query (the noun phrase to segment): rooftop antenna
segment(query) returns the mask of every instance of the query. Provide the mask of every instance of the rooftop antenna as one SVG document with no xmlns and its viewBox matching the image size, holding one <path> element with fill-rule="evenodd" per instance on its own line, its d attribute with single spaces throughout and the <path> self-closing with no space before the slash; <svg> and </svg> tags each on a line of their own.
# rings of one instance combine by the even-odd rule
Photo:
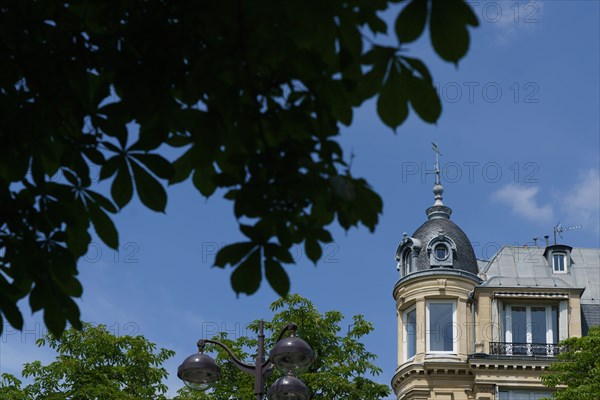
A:
<svg viewBox="0 0 600 400">
<path fill-rule="evenodd" d="M 558 244 L 557 243 L 557 234 L 559 235 L 562 240 L 562 232 L 578 229 L 582 228 L 582 225 L 575 225 L 567 227 L 562 226 L 559 221 L 554 227 L 554 245 Z"/>
</svg>

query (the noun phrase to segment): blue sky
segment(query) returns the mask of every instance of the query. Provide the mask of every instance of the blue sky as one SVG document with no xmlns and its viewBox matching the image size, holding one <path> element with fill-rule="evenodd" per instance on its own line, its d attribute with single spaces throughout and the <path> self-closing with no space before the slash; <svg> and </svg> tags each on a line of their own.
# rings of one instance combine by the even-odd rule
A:
<svg viewBox="0 0 600 400">
<path fill-rule="evenodd" d="M 432 51 L 427 35 L 407 48 L 410 54 L 424 59 L 430 68 L 443 102 L 443 113 L 436 126 L 423 123 L 413 112 L 395 134 L 377 119 L 373 100 L 355 111 L 352 127 L 342 129 L 341 143 L 348 154 L 354 149 L 353 175 L 365 177 L 384 199 L 384 213 L 374 234 L 365 229 L 334 230 L 335 242 L 324 248 L 324 258 L 316 267 L 304 256 L 301 248 L 293 249 L 298 263 L 287 268 L 292 280 L 292 289 L 313 301 L 321 311 L 340 310 L 348 317 L 362 313 L 376 328 L 366 340 L 367 349 L 377 354 L 383 374 L 375 379 L 389 384 L 397 363 L 396 315 L 391 292 L 398 277 L 393 256 L 404 231 L 410 234 L 426 220 L 424 210 L 433 203 L 431 170 L 433 166 L 432 140 L 440 145 L 445 204 L 453 208 L 452 219 L 469 235 L 478 258 L 490 258 L 502 245 L 531 244 L 533 238 L 552 234 L 552 228 L 559 220 L 564 226 L 582 224 L 582 228 L 564 233 L 563 242 L 576 247 L 600 247 L 600 1 L 554 1 L 538 2 L 471 2 L 482 25 L 472 32 L 471 50 L 457 68 L 440 60 Z M 178 354 L 165 364 L 171 374 L 168 382 L 173 392 L 181 385 L 175 375 L 178 363 L 195 351 L 196 340 L 225 329 L 233 336 L 247 333 L 245 327 L 251 320 L 271 317 L 267 306 L 278 297 L 264 281 L 258 294 L 237 299 L 229 284 L 230 271 L 210 268 L 217 248 L 241 239 L 230 203 L 216 196 L 205 201 L 188 182 L 170 188 L 166 215 L 156 214 L 142 207 L 137 199 L 114 219 L 120 231 L 120 253 L 108 249 L 96 239 L 79 265 L 84 291 L 80 304 L 84 321 L 107 324 L 116 334 L 142 334 L 162 347 L 173 349 Z M 53 352 L 36 348 L 35 341 L 44 331 L 41 314 L 31 316 L 26 302 L 20 303 L 26 317 L 24 333 L 5 326 L 0 342 L 0 372 L 20 373 L 22 362 L 53 359 Z M 384 43 L 394 39 L 381 37 L 376 40 Z"/>
</svg>

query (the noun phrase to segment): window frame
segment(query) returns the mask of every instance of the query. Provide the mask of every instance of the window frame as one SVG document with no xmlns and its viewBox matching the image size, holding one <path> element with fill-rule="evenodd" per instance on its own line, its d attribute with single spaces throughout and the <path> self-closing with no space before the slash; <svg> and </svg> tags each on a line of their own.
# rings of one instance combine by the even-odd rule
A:
<svg viewBox="0 0 600 400">
<path fill-rule="evenodd" d="M 503 339 L 506 344 L 523 343 L 521 342 L 515 342 L 513 337 L 514 333 L 512 327 L 512 309 L 515 307 L 525 308 L 525 340 L 524 344 L 530 345 L 539 343 L 533 341 L 534 327 L 532 320 L 532 308 L 545 308 L 545 323 L 546 327 L 545 334 L 545 341 L 538 344 L 555 345 L 560 341 L 560 306 L 556 304 L 540 303 L 528 303 L 518 302 L 514 303 L 505 304 L 504 317 Z M 534 355 L 533 350 L 528 345 L 527 355 Z M 510 352 L 507 347 L 507 355 L 513 355 L 511 349 Z M 550 355 L 551 348 L 547 347 L 547 355 Z M 556 317 L 556 321 L 551 321 L 554 314 Z M 555 309 L 555 315 L 553 312 Z"/>
<path fill-rule="evenodd" d="M 445 242 L 442 242 L 438 243 L 434 246 L 433 251 L 435 259 L 442 262 L 448 260 L 450 253 L 450 251 L 449 246 L 444 243 Z M 439 249 L 444 249 L 445 253 L 445 257 L 438 257 L 437 250 Z"/>
<path fill-rule="evenodd" d="M 412 251 L 409 247 L 403 251 L 401 258 L 401 260 L 402 276 L 406 276 L 412 272 Z"/>
<path fill-rule="evenodd" d="M 457 303 L 456 299 L 428 299 L 426 302 L 426 354 L 457 354 Z M 447 351 L 445 350 L 431 350 L 431 332 L 432 334 L 431 325 L 430 304 L 452 304 L 452 350 Z M 442 336 L 445 332 L 445 329 L 442 330 Z"/>
<path fill-rule="evenodd" d="M 552 265 L 553 273 L 563 274 L 564 273 L 568 273 L 568 261 L 567 254 L 564 252 L 553 252 L 552 255 Z M 555 257 L 560 257 L 562 260 L 563 268 L 562 270 L 558 269 L 557 270 L 556 259 Z"/>
<path fill-rule="evenodd" d="M 403 336 L 404 340 L 403 347 L 404 360 L 407 361 L 414 359 L 417 353 L 417 321 L 416 314 L 417 312 L 416 308 L 416 304 L 403 311 Z M 407 328 L 408 314 L 412 312 L 416 313 L 415 314 L 415 318 L 414 339 L 413 337 L 414 345 L 414 354 L 409 357 L 408 354 L 408 332 Z"/>
<path fill-rule="evenodd" d="M 440 234 L 439 236 L 435 237 L 428 242 L 427 246 L 427 250 L 429 261 L 431 268 L 453 268 L 454 262 L 455 253 L 457 248 L 455 243 L 450 237 Z M 437 251 L 440 246 L 445 247 L 445 257 L 437 257 Z"/>
</svg>

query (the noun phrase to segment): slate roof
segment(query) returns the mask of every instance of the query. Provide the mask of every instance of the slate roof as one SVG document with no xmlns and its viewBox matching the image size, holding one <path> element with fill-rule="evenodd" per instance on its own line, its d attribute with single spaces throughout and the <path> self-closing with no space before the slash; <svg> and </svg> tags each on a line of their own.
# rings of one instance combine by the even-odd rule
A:
<svg viewBox="0 0 600 400">
<path fill-rule="evenodd" d="M 582 330 L 583 335 L 586 335 L 588 331 L 590 326 L 596 326 L 600 325 L 600 304 L 581 304 Z"/>
<path fill-rule="evenodd" d="M 427 221 L 415 231 L 412 237 L 420 240 L 423 245 L 418 255 L 416 262 L 417 271 L 421 271 L 430 269 L 430 259 L 426 247 L 430 240 L 438 236 L 440 229 L 447 236 L 453 240 L 456 245 L 456 254 L 454 258 L 453 268 L 470 272 L 474 274 L 478 273 L 477 261 L 471 243 L 465 233 L 453 222 L 445 218 L 435 218 Z"/>
</svg>

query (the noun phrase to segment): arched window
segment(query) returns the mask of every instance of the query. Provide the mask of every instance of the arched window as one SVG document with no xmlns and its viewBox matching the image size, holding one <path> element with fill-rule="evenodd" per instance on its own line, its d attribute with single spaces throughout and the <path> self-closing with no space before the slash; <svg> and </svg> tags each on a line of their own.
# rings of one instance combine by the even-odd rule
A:
<svg viewBox="0 0 600 400">
<path fill-rule="evenodd" d="M 412 254 L 410 249 L 407 249 L 403 252 L 402 257 L 402 267 L 403 275 L 406 275 L 412 272 L 413 272 L 412 267 Z"/>
</svg>

